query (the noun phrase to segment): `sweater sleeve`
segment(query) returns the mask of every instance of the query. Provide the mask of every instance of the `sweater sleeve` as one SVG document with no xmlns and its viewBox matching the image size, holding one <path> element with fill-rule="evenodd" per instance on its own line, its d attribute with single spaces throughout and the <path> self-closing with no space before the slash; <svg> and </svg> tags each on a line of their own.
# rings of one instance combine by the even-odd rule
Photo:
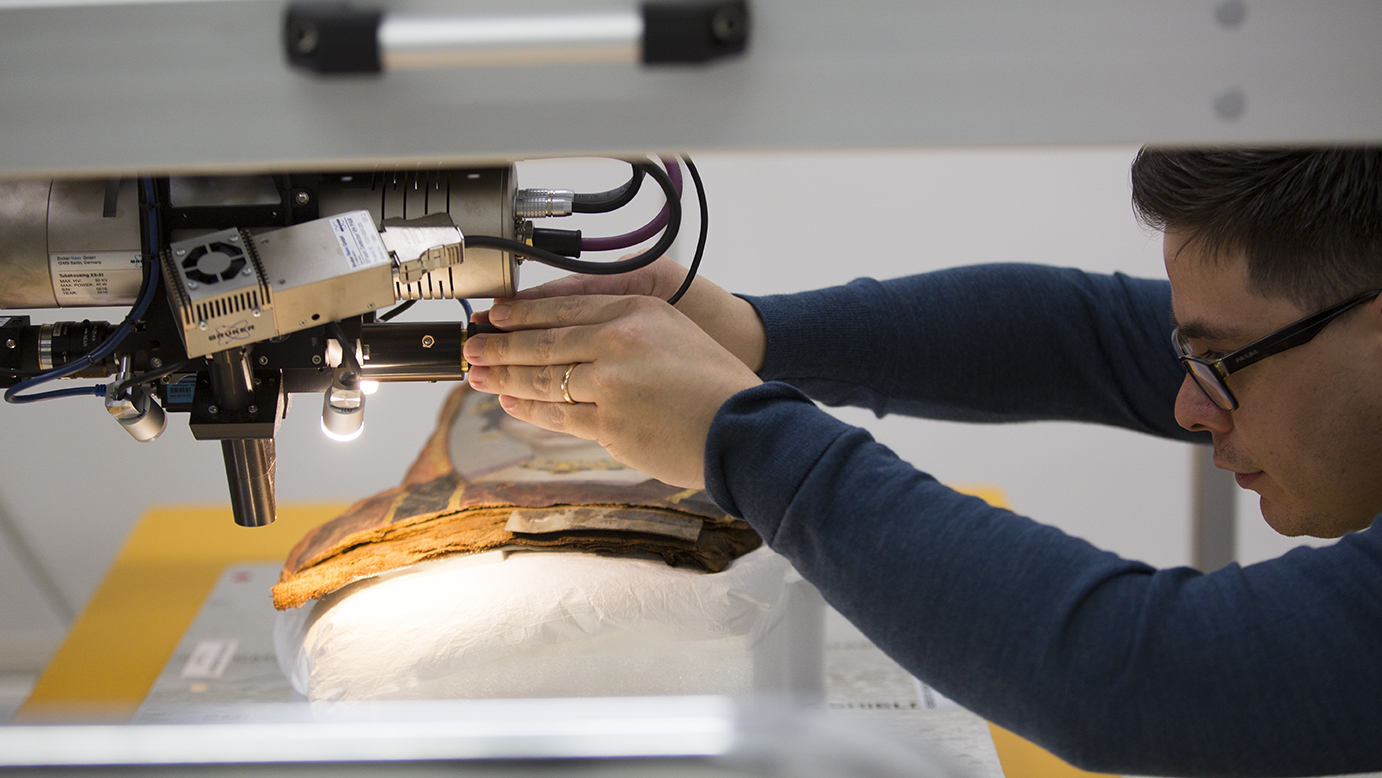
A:
<svg viewBox="0 0 1382 778">
<path fill-rule="evenodd" d="M 1055 419 L 1104 423 L 1166 437 L 1207 442 L 1207 437 L 1182 430 L 1173 417 L 1174 397 L 1185 374 L 1175 360 L 1170 338 L 1170 290 L 1167 282 L 1030 265 L 970 266 L 881 282 L 865 278 L 840 287 L 792 295 L 748 297 L 766 324 L 767 352 L 762 378 L 787 382 L 828 405 L 862 405 L 881 415 L 895 413 L 957 421 L 996 422 Z"/>
<path fill-rule="evenodd" d="M 1087 769 L 1122 773 L 1194 775 L 1311 775 L 1382 770 L 1376 701 L 1382 698 L 1382 666 L 1373 655 L 1382 637 L 1382 520 L 1326 549 L 1298 549 L 1274 561 L 1202 575 L 1186 568 L 1155 570 L 947 488 L 899 459 L 863 431 L 841 423 L 785 383 L 771 382 L 734 395 L 718 412 L 706 446 L 706 481 L 711 495 L 728 511 L 747 520 L 845 615 L 904 667 L 965 706 Z"/>
</svg>

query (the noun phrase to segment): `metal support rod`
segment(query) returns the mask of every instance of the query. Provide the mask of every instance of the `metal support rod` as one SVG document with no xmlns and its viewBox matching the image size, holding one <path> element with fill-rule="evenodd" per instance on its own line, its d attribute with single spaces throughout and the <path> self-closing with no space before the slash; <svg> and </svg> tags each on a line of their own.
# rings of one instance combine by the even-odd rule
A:
<svg viewBox="0 0 1382 778">
<path fill-rule="evenodd" d="M 483 18 L 427 17 L 389 14 L 382 21 L 378 34 L 381 61 L 386 70 L 429 68 L 637 62 L 640 56 L 643 25 L 640 15 L 631 9 L 625 13 Z"/>
<path fill-rule="evenodd" d="M 234 518 L 238 525 L 248 527 L 266 526 L 276 519 L 275 491 L 276 453 L 275 440 L 269 438 L 225 440 L 221 441 Z"/>
<path fill-rule="evenodd" d="M 271 438 L 222 440 L 222 448 L 234 519 L 238 525 L 249 527 L 265 526 L 273 522 L 276 516 L 275 494 L 276 452 L 275 441 Z M 210 378 L 219 416 L 229 416 L 246 411 L 253 400 L 253 379 L 246 349 L 234 348 L 211 355 Z"/>
<path fill-rule="evenodd" d="M 1230 474 L 1213 466 L 1213 447 L 1197 444 L 1193 456 L 1193 490 L 1192 565 L 1203 572 L 1211 572 L 1236 561 L 1236 515 L 1235 502 L 1237 486 Z"/>
<path fill-rule="evenodd" d="M 70 627 L 75 619 L 76 611 L 66 598 L 56 580 L 50 573 L 24 535 L 6 510 L 0 505 L 0 536 L 9 546 L 43 598 L 63 624 L 64 628 Z"/>
<path fill-rule="evenodd" d="M 253 399 L 252 373 L 248 362 L 247 353 L 244 348 L 234 348 L 212 354 L 210 365 L 210 379 L 217 406 L 224 412 L 237 413 L 248 408 Z"/>
</svg>

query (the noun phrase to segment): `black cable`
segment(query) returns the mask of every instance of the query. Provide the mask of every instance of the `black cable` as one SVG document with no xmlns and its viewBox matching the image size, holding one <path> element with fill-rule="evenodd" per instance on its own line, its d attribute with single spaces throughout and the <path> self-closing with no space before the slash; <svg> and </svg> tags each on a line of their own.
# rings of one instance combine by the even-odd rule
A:
<svg viewBox="0 0 1382 778">
<path fill-rule="evenodd" d="M 668 300 L 669 304 L 674 305 L 682 298 L 689 288 L 695 277 L 704 252 L 708 231 L 708 206 L 704 186 L 695 165 L 688 154 L 682 154 L 681 157 L 697 190 L 700 212 L 700 220 L 699 235 L 696 250 L 686 278 L 680 287 Z"/>
<path fill-rule="evenodd" d="M 343 351 L 342 360 L 358 377 L 361 369 L 355 353 L 356 349 L 338 322 L 331 322 L 326 325 L 327 331 L 339 344 Z"/>
<path fill-rule="evenodd" d="M 389 321 L 405 312 L 415 304 L 418 300 L 408 300 L 391 309 L 378 317 L 378 321 L 385 322 Z"/>
<path fill-rule="evenodd" d="M 639 191 L 645 174 L 637 163 L 630 162 L 633 171 L 630 180 L 618 188 L 599 193 L 589 194 L 574 194 L 572 209 L 577 213 L 606 213 L 622 207 L 630 202 Z"/>
<path fill-rule="evenodd" d="M 643 252 L 629 259 L 606 262 L 596 262 L 569 258 L 514 240 L 495 236 L 473 235 L 465 237 L 465 248 L 493 248 L 523 256 L 568 272 L 598 275 L 607 275 L 633 271 L 649 264 L 665 253 L 675 239 L 681 223 L 681 206 L 675 189 L 668 175 L 660 167 L 650 162 L 642 162 L 638 166 L 660 184 L 667 198 L 668 214 L 668 224 L 655 244 Z"/>
<path fill-rule="evenodd" d="M 154 382 L 174 373 L 181 372 L 204 360 L 199 358 L 180 361 L 160 369 L 143 373 L 116 383 L 113 390 L 117 396 L 132 386 Z"/>
</svg>

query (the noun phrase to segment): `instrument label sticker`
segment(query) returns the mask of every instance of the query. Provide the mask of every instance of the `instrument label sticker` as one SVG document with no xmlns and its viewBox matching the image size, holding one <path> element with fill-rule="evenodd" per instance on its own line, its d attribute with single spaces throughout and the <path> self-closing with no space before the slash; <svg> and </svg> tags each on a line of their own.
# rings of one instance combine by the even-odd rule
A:
<svg viewBox="0 0 1382 778">
<path fill-rule="evenodd" d="M 143 280 L 143 260 L 140 254 L 124 251 L 120 252 L 55 253 L 50 255 L 50 275 L 58 306 L 118 306 L 134 304 Z"/>
<path fill-rule="evenodd" d="M 353 270 L 390 262 L 389 254 L 375 226 L 372 218 L 367 211 L 354 211 L 330 218 L 332 228 L 341 250 Z"/>
</svg>

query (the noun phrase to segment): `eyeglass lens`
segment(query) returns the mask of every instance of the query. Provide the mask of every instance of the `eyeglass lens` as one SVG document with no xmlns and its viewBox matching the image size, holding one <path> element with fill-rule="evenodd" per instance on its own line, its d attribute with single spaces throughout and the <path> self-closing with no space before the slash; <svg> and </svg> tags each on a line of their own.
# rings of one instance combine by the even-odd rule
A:
<svg viewBox="0 0 1382 778">
<path fill-rule="evenodd" d="M 1181 361 L 1187 368 L 1197 384 L 1214 404 L 1224 410 L 1233 410 L 1236 404 L 1222 381 L 1209 365 L 1196 361 L 1186 359 Z"/>
</svg>

